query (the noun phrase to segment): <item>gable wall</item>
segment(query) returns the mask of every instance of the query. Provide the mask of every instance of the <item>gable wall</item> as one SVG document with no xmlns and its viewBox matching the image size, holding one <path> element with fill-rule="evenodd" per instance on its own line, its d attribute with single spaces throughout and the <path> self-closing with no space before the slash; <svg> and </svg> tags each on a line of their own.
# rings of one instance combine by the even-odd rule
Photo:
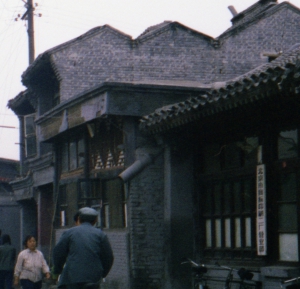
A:
<svg viewBox="0 0 300 289">
<path fill-rule="evenodd" d="M 186 80 L 204 82 L 210 82 L 212 79 L 213 70 L 215 58 L 217 52 L 211 43 L 210 39 L 207 39 L 202 36 L 179 27 L 175 27 L 172 29 L 171 28 L 156 36 L 139 43 L 134 52 L 134 80 L 138 81 L 143 80 Z"/>
<path fill-rule="evenodd" d="M 91 37 L 75 43 L 62 50 L 55 53 L 53 57 L 58 72 L 62 79 L 60 87 L 60 92 L 61 102 L 62 102 L 105 81 L 117 80 L 130 81 L 131 77 L 130 67 L 131 65 L 131 51 L 129 39 L 105 29 L 103 32 Z"/>
<path fill-rule="evenodd" d="M 80 41 L 57 52 L 52 56 L 58 73 L 62 79 L 60 86 L 60 96 L 62 102 L 84 91 L 92 88 L 106 81 L 127 82 L 136 81 L 167 80 L 196 80 L 202 82 L 210 82 L 212 79 L 213 70 L 216 52 L 210 42 L 210 40 L 188 30 L 177 28 L 173 30 L 169 27 L 165 32 L 137 44 L 129 38 L 119 35 L 106 28 L 103 32 L 84 40 Z"/>
</svg>

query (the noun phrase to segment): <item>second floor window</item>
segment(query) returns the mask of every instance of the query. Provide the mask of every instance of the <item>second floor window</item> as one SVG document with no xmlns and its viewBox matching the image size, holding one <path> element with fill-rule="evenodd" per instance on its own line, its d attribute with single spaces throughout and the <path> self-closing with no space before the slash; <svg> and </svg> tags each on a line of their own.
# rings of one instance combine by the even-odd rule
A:
<svg viewBox="0 0 300 289">
<path fill-rule="evenodd" d="M 84 139 L 82 138 L 80 139 L 72 139 L 67 141 L 62 144 L 61 151 L 62 159 L 61 157 L 62 163 L 62 172 L 65 172 L 77 169 L 83 167 L 84 163 Z"/>
<path fill-rule="evenodd" d="M 36 133 L 35 118 L 35 114 L 31 114 L 24 117 L 24 123 L 25 143 L 25 147 L 26 157 L 32 157 L 36 155 L 37 151 L 37 144 Z"/>
</svg>

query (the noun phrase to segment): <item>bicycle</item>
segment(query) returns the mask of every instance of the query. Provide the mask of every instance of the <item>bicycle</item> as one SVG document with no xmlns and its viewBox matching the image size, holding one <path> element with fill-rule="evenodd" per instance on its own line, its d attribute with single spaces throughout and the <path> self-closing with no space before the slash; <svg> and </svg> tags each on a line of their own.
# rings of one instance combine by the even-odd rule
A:
<svg viewBox="0 0 300 289">
<path fill-rule="evenodd" d="M 208 289 L 204 275 L 207 271 L 207 269 L 206 265 L 202 264 L 199 264 L 192 260 L 188 258 L 185 259 L 185 260 L 180 263 L 183 264 L 191 264 L 192 274 L 193 287 L 191 288 L 198 289 Z"/>
<path fill-rule="evenodd" d="M 238 282 L 239 284 L 239 289 L 244 289 L 253 288 L 253 287 L 257 289 L 261 287 L 259 283 L 254 281 L 251 282 L 252 278 L 253 280 L 254 275 L 251 271 L 244 268 L 236 269 L 230 267 L 224 266 L 222 266 L 218 263 L 216 263 L 216 266 L 223 268 L 229 271 L 225 280 L 225 284 L 223 288 L 224 289 L 230 289 L 232 285 L 233 282 Z M 233 280 L 233 272 L 237 272 L 238 275 L 240 279 L 241 280 L 237 281 Z"/>
<path fill-rule="evenodd" d="M 281 282 L 281 288 L 286 288 L 287 286 L 294 285 L 298 285 L 299 287 L 300 283 L 300 277 L 297 277 L 287 280 Z"/>
</svg>

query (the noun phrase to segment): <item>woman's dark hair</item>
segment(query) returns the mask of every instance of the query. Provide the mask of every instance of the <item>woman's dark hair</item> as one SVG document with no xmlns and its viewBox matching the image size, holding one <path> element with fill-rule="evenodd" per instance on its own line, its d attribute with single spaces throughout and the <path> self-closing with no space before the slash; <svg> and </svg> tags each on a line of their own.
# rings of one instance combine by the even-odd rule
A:
<svg viewBox="0 0 300 289">
<path fill-rule="evenodd" d="M 27 247 L 27 242 L 32 238 L 34 238 L 36 241 L 36 237 L 33 235 L 27 235 L 23 242 L 23 245 L 26 249 Z"/>
<path fill-rule="evenodd" d="M 8 234 L 4 234 L 2 237 L 2 244 L 7 244 L 11 245 L 11 239 L 9 235 Z"/>
</svg>

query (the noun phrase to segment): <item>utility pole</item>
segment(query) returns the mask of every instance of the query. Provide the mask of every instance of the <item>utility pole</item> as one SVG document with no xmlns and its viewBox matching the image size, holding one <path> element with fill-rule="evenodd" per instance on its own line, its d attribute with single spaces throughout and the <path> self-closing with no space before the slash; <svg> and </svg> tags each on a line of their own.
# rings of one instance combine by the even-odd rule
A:
<svg viewBox="0 0 300 289">
<path fill-rule="evenodd" d="M 23 15 L 21 18 L 21 20 L 25 20 L 27 17 L 28 23 L 28 31 L 27 29 L 28 34 L 28 38 L 29 60 L 29 65 L 32 64 L 35 58 L 35 54 L 34 35 L 34 20 L 33 16 L 34 16 L 33 10 L 34 12 L 33 1 L 31 0 L 27 0 L 27 2 L 24 6 L 28 9 L 27 10 Z"/>
<path fill-rule="evenodd" d="M 15 18 L 15 21 L 18 21 L 19 19 L 23 20 L 27 20 L 28 43 L 29 57 L 29 65 L 32 64 L 35 58 L 35 50 L 34 31 L 34 13 L 35 9 L 38 5 L 37 3 L 33 4 L 33 0 L 27 0 L 27 3 L 25 0 L 21 0 L 25 3 L 26 12 L 21 16 L 20 14 L 17 15 L 19 16 Z M 42 15 L 43 14 L 39 13 L 35 16 L 41 17 Z"/>
<path fill-rule="evenodd" d="M 35 52 L 34 31 L 34 11 L 37 4 L 33 5 L 33 0 L 22 0 L 25 4 L 26 11 L 25 12 L 21 17 L 20 13 L 15 19 L 15 21 L 22 20 L 28 21 L 27 22 L 28 44 L 29 61 L 29 65 L 30 65 L 34 62 L 35 58 Z M 23 162 L 25 154 L 25 150 L 23 145 L 21 143 L 20 146 L 20 162 L 21 176 L 23 173 L 23 168 L 24 164 Z M 20 128 L 20 140 L 23 141 L 24 139 L 24 118 L 23 116 L 19 116 Z M 41 17 L 42 15 L 43 14 L 39 14 L 36 16 Z"/>
</svg>

